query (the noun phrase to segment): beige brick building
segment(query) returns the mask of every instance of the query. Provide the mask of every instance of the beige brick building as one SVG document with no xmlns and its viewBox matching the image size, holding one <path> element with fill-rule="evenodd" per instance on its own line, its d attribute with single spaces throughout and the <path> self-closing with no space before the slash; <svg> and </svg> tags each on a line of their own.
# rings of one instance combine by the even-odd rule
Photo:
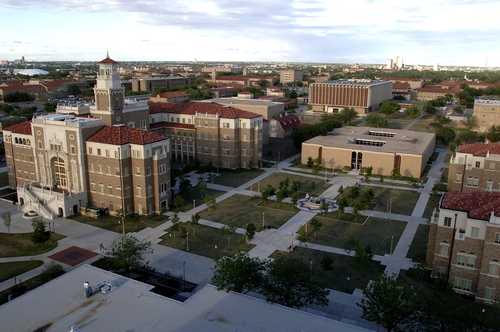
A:
<svg viewBox="0 0 500 332">
<path fill-rule="evenodd" d="M 434 276 L 443 278 L 448 281 L 456 292 L 473 296 L 478 300 L 491 303 L 497 301 L 500 297 L 500 193 L 485 192 L 465 193 L 453 193 L 449 192 L 444 195 L 440 203 L 439 211 L 435 211 L 431 221 L 426 261 L 427 265 L 431 267 Z"/>
<path fill-rule="evenodd" d="M 448 176 L 448 190 L 460 192 L 485 191 L 500 191 L 500 144 L 487 144 L 475 143 L 460 145 L 457 149 L 455 155 L 450 158 Z"/>
<path fill-rule="evenodd" d="M 486 96 L 477 98 L 474 102 L 473 117 L 475 117 L 477 121 L 477 126 L 479 131 L 484 132 L 488 131 L 492 126 L 500 126 L 500 97 L 496 96 Z"/>
<path fill-rule="evenodd" d="M 210 164 L 216 167 L 236 169 L 241 168 L 255 168 L 261 166 L 263 135 L 263 117 L 257 114 L 213 103 L 201 102 L 193 102 L 176 105 L 168 104 L 151 104 L 151 129 L 161 132 L 172 140 L 172 159 L 188 163 L 195 160 L 205 164 Z"/>
<path fill-rule="evenodd" d="M 123 91 L 120 85 L 116 62 L 108 57 L 99 63 L 99 73 L 95 90 L 96 104 L 90 107 L 91 116 L 79 116 L 59 113 L 37 116 L 28 121 L 5 128 L 3 132 L 5 145 L 10 187 L 17 190 L 19 202 L 25 211 L 34 210 L 47 219 L 77 214 L 81 208 L 90 207 L 107 208 L 112 214 L 122 210 L 128 213 L 148 214 L 157 213 L 168 208 L 170 192 L 170 142 L 163 134 L 129 127 L 149 128 L 149 117 L 148 108 L 138 110 L 126 106 Z"/>
<path fill-rule="evenodd" d="M 163 77 L 147 77 L 133 78 L 131 83 L 132 91 L 137 92 L 151 93 L 155 93 L 159 90 L 164 89 L 177 89 L 186 87 L 192 83 L 192 80 L 193 79 L 179 76 L 167 76 Z"/>
<path fill-rule="evenodd" d="M 314 83 L 310 85 L 309 92 L 309 105 L 311 105 L 313 111 L 318 112 L 335 113 L 346 108 L 354 108 L 359 115 L 364 115 L 372 111 L 378 110 L 379 106 L 383 101 L 392 99 L 392 82 L 387 81 L 351 79 L 349 80 L 340 80 L 330 81 L 323 83 Z"/>
<path fill-rule="evenodd" d="M 304 80 L 303 79 L 303 72 L 302 70 L 294 69 L 286 69 L 280 71 L 280 83 L 283 84 L 291 83 Z"/>
<path fill-rule="evenodd" d="M 301 160 L 302 164 L 306 164 L 310 158 L 314 160 L 320 160 L 323 167 L 331 169 L 340 168 L 348 168 L 356 170 L 372 167 L 373 173 L 388 176 L 392 175 L 395 169 L 400 175 L 420 178 L 427 162 L 434 150 L 435 144 L 435 134 L 405 130 L 373 128 L 369 127 L 342 127 L 325 136 L 318 136 L 302 143 L 302 151 Z"/>
</svg>

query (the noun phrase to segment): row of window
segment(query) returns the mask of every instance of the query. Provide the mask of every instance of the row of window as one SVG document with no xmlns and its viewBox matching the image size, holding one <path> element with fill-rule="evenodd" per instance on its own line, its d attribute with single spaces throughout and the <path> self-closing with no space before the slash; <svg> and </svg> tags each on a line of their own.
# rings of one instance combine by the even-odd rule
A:
<svg viewBox="0 0 500 332">
<path fill-rule="evenodd" d="M 25 145 L 29 145 L 31 144 L 29 139 L 23 138 L 14 137 L 16 138 L 14 140 L 15 144 Z"/>
</svg>

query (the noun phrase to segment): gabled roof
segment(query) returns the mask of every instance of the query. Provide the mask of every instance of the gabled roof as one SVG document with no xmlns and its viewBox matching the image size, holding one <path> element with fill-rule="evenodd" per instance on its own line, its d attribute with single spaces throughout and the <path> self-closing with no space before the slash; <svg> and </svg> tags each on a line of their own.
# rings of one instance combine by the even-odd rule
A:
<svg viewBox="0 0 500 332">
<path fill-rule="evenodd" d="M 32 134 L 31 121 L 26 121 L 11 125 L 2 130 L 7 131 L 9 131 L 13 133 L 19 134 L 30 135 Z"/>
<path fill-rule="evenodd" d="M 150 103 L 150 113 L 163 113 L 161 112 L 176 114 L 183 114 L 194 115 L 198 113 L 217 115 L 222 118 L 231 119 L 243 118 L 248 119 L 260 117 L 262 116 L 258 114 L 238 109 L 229 106 L 225 106 L 212 102 L 190 102 L 183 104 L 161 103 Z"/>
<path fill-rule="evenodd" d="M 283 129 L 287 130 L 289 129 L 293 129 L 298 127 L 301 125 L 301 121 L 300 120 L 296 115 L 290 114 L 278 118 L 277 120 L 279 121 Z"/>
<path fill-rule="evenodd" d="M 500 143 L 491 143 L 487 144 L 477 143 L 474 143 L 470 144 L 463 144 L 458 147 L 457 151 L 461 153 L 471 154 L 475 156 L 480 156 L 485 157 L 488 153 L 493 154 L 500 154 Z"/>
<path fill-rule="evenodd" d="M 105 126 L 89 138 L 87 141 L 92 142 L 115 145 L 133 144 L 142 145 L 154 143 L 166 139 L 164 135 L 157 132 L 148 131 L 134 128 L 130 128 L 124 125 L 117 125 L 113 126 Z"/>
<path fill-rule="evenodd" d="M 98 62 L 100 64 L 116 64 L 119 63 L 115 61 L 109 57 L 109 54 L 106 58 Z"/>
<path fill-rule="evenodd" d="M 496 216 L 500 216 L 500 193 L 496 192 L 447 192 L 443 197 L 441 204 L 441 208 L 449 209 L 453 210 L 466 212 L 470 218 L 481 220 L 489 220 L 492 211 Z"/>
</svg>

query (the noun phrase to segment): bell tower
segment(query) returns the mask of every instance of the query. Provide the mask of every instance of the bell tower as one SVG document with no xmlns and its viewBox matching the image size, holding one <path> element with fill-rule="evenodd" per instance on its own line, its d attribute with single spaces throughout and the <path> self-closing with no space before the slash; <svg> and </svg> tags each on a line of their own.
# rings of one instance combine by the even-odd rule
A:
<svg viewBox="0 0 500 332">
<path fill-rule="evenodd" d="M 95 110 L 91 111 L 92 115 L 100 118 L 104 121 L 106 125 L 112 125 L 117 123 L 121 123 L 124 104 L 124 90 L 121 85 L 121 81 L 118 71 L 118 63 L 110 58 L 108 53 L 105 59 L 99 62 L 98 63 L 97 83 L 94 89 L 95 101 Z"/>
</svg>

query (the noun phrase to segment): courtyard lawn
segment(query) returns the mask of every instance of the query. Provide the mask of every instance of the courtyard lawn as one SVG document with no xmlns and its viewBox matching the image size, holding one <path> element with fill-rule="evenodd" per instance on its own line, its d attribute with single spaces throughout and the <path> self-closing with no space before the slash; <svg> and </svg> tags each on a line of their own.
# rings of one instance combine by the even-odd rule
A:
<svg viewBox="0 0 500 332">
<path fill-rule="evenodd" d="M 128 233 L 133 232 L 137 232 L 147 227 L 154 228 L 167 221 L 166 217 L 162 215 L 153 215 L 151 216 L 130 216 L 126 217 L 125 222 L 125 232 Z M 118 217 L 108 215 L 96 219 L 86 216 L 81 215 L 71 217 L 73 220 L 118 233 L 122 233 L 122 228 L 121 219 Z"/>
<path fill-rule="evenodd" d="M 215 259 L 225 256 L 233 255 L 239 252 L 247 252 L 254 246 L 246 242 L 245 236 L 227 231 L 228 230 L 218 229 L 203 225 L 188 223 L 180 223 L 171 227 L 163 237 L 162 235 L 160 244 L 174 248 L 190 252 L 198 255 L 205 256 Z"/>
<path fill-rule="evenodd" d="M 435 122 L 434 116 L 430 115 L 426 115 L 420 119 L 415 122 L 410 128 L 407 128 L 410 130 L 426 132 L 434 133 L 435 132 L 434 128 L 429 125 L 434 122 Z"/>
<path fill-rule="evenodd" d="M 190 210 L 194 207 L 193 202 L 194 200 L 195 206 L 198 206 L 205 203 L 203 201 L 204 197 L 217 197 L 223 194 L 224 192 L 207 188 L 200 191 L 198 187 L 191 187 L 181 196 L 183 199 L 183 204 L 180 206 L 174 208 L 173 211 L 180 212 L 184 212 Z"/>
<path fill-rule="evenodd" d="M 424 211 L 423 217 L 426 218 L 430 219 L 435 208 L 437 208 L 439 204 L 440 200 L 442 196 L 441 194 L 431 194 L 429 198 L 428 202 Z"/>
<path fill-rule="evenodd" d="M 402 190 L 378 187 L 370 187 L 374 193 L 374 197 L 370 205 L 369 209 L 385 212 L 389 212 L 398 214 L 411 215 L 419 197 L 419 193 L 414 191 L 406 190 Z M 361 186 L 363 189 L 368 187 Z"/>
<path fill-rule="evenodd" d="M 241 169 L 239 170 L 219 170 L 220 175 L 215 177 L 213 180 L 213 183 L 222 185 L 230 187 L 238 187 L 260 175 L 265 171 L 261 169 Z"/>
<path fill-rule="evenodd" d="M 316 196 L 320 194 L 330 186 L 322 179 L 285 173 L 274 173 L 261 181 L 247 188 L 253 191 L 262 191 L 266 186 L 271 185 L 277 190 L 279 187 L 280 182 L 285 181 L 288 177 L 289 181 L 289 189 L 292 184 L 292 182 L 297 181 L 299 184 L 299 192 L 301 197 L 303 197 L 308 193 Z"/>
<path fill-rule="evenodd" d="M 259 231 L 262 227 L 262 216 L 264 213 L 264 223 L 265 227 L 278 228 L 299 211 L 297 208 L 290 204 L 270 201 L 264 201 L 260 198 L 240 195 L 235 195 L 216 204 L 216 207 L 205 210 L 199 214 L 201 218 L 217 222 L 231 226 L 244 228 L 248 224 L 253 222 Z"/>
<path fill-rule="evenodd" d="M 32 238 L 31 240 L 32 233 L 12 234 L 0 233 L 0 257 L 12 257 L 29 256 L 38 255 L 49 251 L 57 247 L 57 241 L 65 237 L 56 233 L 51 233 L 49 240 L 43 243 L 33 243 Z"/>
<path fill-rule="evenodd" d="M 316 231 L 312 225 L 308 225 L 307 235 L 305 232 L 305 225 L 299 230 L 300 234 L 309 242 L 316 243 L 323 245 L 341 248 L 349 250 L 353 250 L 355 245 L 355 241 L 359 241 L 364 246 L 370 246 L 374 254 L 383 255 L 392 252 L 396 246 L 401 235 L 406 225 L 402 222 L 393 220 L 385 220 L 373 218 L 369 218 L 362 224 L 354 222 L 349 222 L 337 220 L 333 218 L 324 218 L 320 217 L 314 217 L 317 221 L 321 222 L 321 226 Z"/>
<path fill-rule="evenodd" d="M 289 255 L 293 257 L 301 259 L 309 265 L 312 264 L 312 272 L 324 287 L 347 293 L 352 293 L 356 288 L 360 289 L 364 289 L 370 280 L 378 279 L 384 272 L 384 266 L 374 260 L 364 264 L 357 263 L 353 257 L 349 256 L 330 253 L 300 247 L 296 247 L 291 253 L 277 252 L 273 253 L 272 258 L 281 255 Z M 326 270 L 321 267 L 321 260 L 325 257 L 331 258 L 333 262 L 331 270 Z"/>
<path fill-rule="evenodd" d="M 29 261 L 18 261 L 14 262 L 0 263 L 0 282 L 7 280 L 14 277 L 41 266 L 44 262 L 37 260 L 33 260 Z"/>
<path fill-rule="evenodd" d="M 429 227 L 428 225 L 418 225 L 417 231 L 413 240 L 410 247 L 407 257 L 412 259 L 414 261 L 419 263 L 424 264 L 426 255 L 428 239 Z"/>
</svg>

